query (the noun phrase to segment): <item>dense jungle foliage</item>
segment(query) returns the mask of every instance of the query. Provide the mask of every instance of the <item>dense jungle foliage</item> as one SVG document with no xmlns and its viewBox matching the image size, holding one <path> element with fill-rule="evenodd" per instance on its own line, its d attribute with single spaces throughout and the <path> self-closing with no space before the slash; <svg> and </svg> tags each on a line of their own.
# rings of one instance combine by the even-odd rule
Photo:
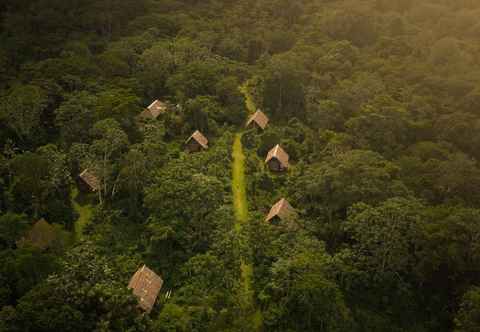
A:
<svg viewBox="0 0 480 332">
<path fill-rule="evenodd" d="M 278 331 L 479 332 L 480 322 L 480 0 L 4 0 L 0 2 L 0 332 L 102 331 Z M 243 132 L 249 221 L 238 229 L 232 197 L 232 147 L 235 134 Z M 144 315 L 127 285 L 131 276 L 144 263 L 165 280 L 153 312 Z M 296 219 L 275 226 L 264 221 L 272 205 L 284 196 L 297 211 Z M 43 217 L 52 227 L 54 241 L 45 249 L 24 241 L 35 222 Z M 265 155 L 278 142 L 290 156 L 289 172 L 273 173 L 264 164 Z M 245 129 L 249 103 L 264 111 L 271 119 L 265 131 Z M 209 138 L 209 149 L 195 154 L 185 152 L 184 142 L 197 128 Z M 169 102 L 170 109 L 155 120 L 140 122 L 137 116 L 155 99 Z M 93 169 L 101 184 L 96 194 L 79 189 L 79 175 L 86 168 Z M 243 278 L 246 265 L 251 269 L 251 281 Z"/>
</svg>

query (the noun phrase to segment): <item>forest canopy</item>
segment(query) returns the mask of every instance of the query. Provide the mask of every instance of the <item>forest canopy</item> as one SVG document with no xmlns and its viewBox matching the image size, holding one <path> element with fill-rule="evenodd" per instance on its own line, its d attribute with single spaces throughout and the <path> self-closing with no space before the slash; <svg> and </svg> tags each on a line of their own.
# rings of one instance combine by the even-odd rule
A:
<svg viewBox="0 0 480 332">
<path fill-rule="evenodd" d="M 480 332 L 480 33 L 480 0 L 5 0 L 0 2 L 0 332 L 103 331 L 239 331 Z"/>
</svg>

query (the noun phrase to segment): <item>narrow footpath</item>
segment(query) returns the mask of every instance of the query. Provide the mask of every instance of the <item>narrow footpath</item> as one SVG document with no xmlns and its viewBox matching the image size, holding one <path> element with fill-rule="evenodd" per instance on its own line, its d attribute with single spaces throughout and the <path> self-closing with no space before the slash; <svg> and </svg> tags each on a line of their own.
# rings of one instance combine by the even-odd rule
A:
<svg viewBox="0 0 480 332">
<path fill-rule="evenodd" d="M 93 214 L 93 206 L 88 202 L 82 201 L 82 195 L 77 188 L 72 189 L 71 197 L 72 205 L 75 211 L 78 215 L 78 218 L 74 225 L 74 241 L 82 241 L 83 237 L 84 228 L 89 224 Z"/>
<path fill-rule="evenodd" d="M 234 140 L 232 152 L 233 161 L 232 164 L 232 186 L 235 216 L 235 230 L 240 234 L 242 226 L 249 221 L 245 171 L 245 156 L 243 152 L 242 141 L 242 133 L 237 133 Z M 254 291 L 253 286 L 253 266 L 242 259 L 241 264 L 241 280 L 242 284 L 241 303 L 244 314 L 242 318 L 248 327 L 248 331 L 262 331 L 263 319 L 261 311 L 256 308 Z M 244 84 L 239 90 L 244 94 L 246 101 L 246 105 L 250 113 L 256 111 L 248 93 L 248 90 Z"/>
<path fill-rule="evenodd" d="M 232 188 L 233 192 L 235 216 L 237 221 L 235 227 L 237 231 L 241 231 L 241 225 L 248 221 L 248 209 L 246 192 L 245 171 L 245 157 L 243 153 L 242 143 L 241 140 L 242 134 L 240 133 L 235 136 L 233 147 L 233 151 L 232 155 L 233 159 L 232 170 Z"/>
<path fill-rule="evenodd" d="M 234 204 L 235 218 L 235 229 L 239 234 L 242 229 L 242 225 L 248 222 L 248 208 L 245 177 L 245 156 L 243 152 L 241 140 L 242 134 L 238 133 L 235 137 L 232 155 L 233 159 L 232 168 L 232 187 Z M 252 285 L 253 281 L 253 269 L 252 265 L 247 263 L 242 258 L 241 265 L 241 280 L 242 286 L 241 301 L 242 309 L 244 314 L 242 318 L 251 331 L 261 331 L 262 321 L 262 316 L 260 310 L 256 310 L 254 292 Z"/>
</svg>

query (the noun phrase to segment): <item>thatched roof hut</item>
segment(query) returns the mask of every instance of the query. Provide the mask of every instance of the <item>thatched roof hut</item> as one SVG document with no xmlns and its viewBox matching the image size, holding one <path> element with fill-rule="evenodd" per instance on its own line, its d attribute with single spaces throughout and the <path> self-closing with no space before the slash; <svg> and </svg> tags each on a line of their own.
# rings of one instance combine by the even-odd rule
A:
<svg viewBox="0 0 480 332">
<path fill-rule="evenodd" d="M 208 140 L 201 132 L 197 130 L 187 139 L 186 144 L 187 148 L 190 152 L 194 152 L 198 151 L 202 149 L 208 149 Z"/>
<path fill-rule="evenodd" d="M 97 192 L 100 188 L 100 181 L 92 171 L 90 171 L 87 167 L 79 176 L 79 177 L 84 185 L 88 188 L 87 189 L 93 192 Z"/>
<path fill-rule="evenodd" d="M 265 129 L 269 121 L 269 119 L 262 111 L 258 110 L 247 120 L 246 127 L 248 127 L 253 124 L 257 126 L 259 128 L 263 130 Z"/>
<path fill-rule="evenodd" d="M 274 171 L 282 171 L 286 170 L 289 166 L 289 155 L 282 149 L 280 145 L 277 144 L 276 146 L 269 151 L 265 161 L 266 164 L 268 164 L 269 168 Z"/>
<path fill-rule="evenodd" d="M 42 250 L 44 250 L 50 247 L 57 237 L 57 233 L 54 227 L 48 223 L 45 219 L 40 219 L 34 224 L 24 237 L 17 242 L 17 247 L 22 247 L 29 244 Z"/>
<path fill-rule="evenodd" d="M 140 115 L 140 117 L 148 119 L 156 119 L 160 114 L 164 113 L 167 109 L 167 104 L 161 101 L 157 100 L 156 100 L 150 104 Z"/>
<path fill-rule="evenodd" d="M 130 281 L 128 287 L 138 299 L 140 307 L 148 313 L 152 310 L 163 284 L 163 280 L 161 277 L 144 265 L 140 269 L 135 272 Z"/>
<path fill-rule="evenodd" d="M 293 218 L 297 215 L 295 211 L 288 201 L 284 198 L 281 198 L 277 203 L 273 205 L 270 211 L 265 220 L 268 222 L 275 222 L 275 220 L 287 220 Z"/>
</svg>

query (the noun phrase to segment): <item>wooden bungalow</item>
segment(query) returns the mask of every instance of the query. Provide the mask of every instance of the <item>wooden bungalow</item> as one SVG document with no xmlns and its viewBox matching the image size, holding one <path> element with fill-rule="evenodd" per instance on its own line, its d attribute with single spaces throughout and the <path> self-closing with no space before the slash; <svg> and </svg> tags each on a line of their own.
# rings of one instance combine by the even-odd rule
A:
<svg viewBox="0 0 480 332">
<path fill-rule="evenodd" d="M 276 172 L 285 171 L 289 166 L 289 155 L 277 144 L 276 146 L 269 151 L 267 156 L 265 162 L 272 171 L 278 171 Z"/>
<path fill-rule="evenodd" d="M 163 280 L 161 277 L 144 265 L 140 269 L 135 272 L 130 281 L 128 287 L 138 299 L 139 305 L 142 309 L 148 313 L 150 313 L 153 308 L 159 293 L 161 289 L 163 284 Z"/>
<path fill-rule="evenodd" d="M 190 152 L 197 152 L 203 149 L 208 149 L 208 140 L 201 132 L 197 130 L 187 139 L 186 144 L 186 149 Z"/>
<path fill-rule="evenodd" d="M 247 120 L 246 127 L 254 126 L 259 129 L 264 130 L 266 127 L 269 121 L 269 119 L 262 111 L 258 110 Z"/>
<path fill-rule="evenodd" d="M 33 246 L 42 250 L 48 249 L 57 238 L 57 233 L 54 227 L 48 223 L 45 219 L 39 219 L 24 236 L 16 243 L 19 248 L 29 245 Z"/>
<path fill-rule="evenodd" d="M 293 208 L 285 198 L 280 199 L 277 203 L 273 205 L 270 211 L 265 220 L 273 224 L 278 224 L 282 221 L 293 219 L 295 218 L 297 214 Z"/>
<path fill-rule="evenodd" d="M 98 178 L 96 177 L 94 173 L 87 168 L 79 175 L 80 183 L 80 187 L 83 191 L 98 192 L 100 188 L 100 182 Z"/>
<path fill-rule="evenodd" d="M 154 119 L 158 118 L 159 115 L 163 113 L 167 110 L 167 104 L 161 101 L 157 100 L 156 100 L 150 104 L 141 114 L 140 112 L 140 117 L 144 119 Z"/>
</svg>

